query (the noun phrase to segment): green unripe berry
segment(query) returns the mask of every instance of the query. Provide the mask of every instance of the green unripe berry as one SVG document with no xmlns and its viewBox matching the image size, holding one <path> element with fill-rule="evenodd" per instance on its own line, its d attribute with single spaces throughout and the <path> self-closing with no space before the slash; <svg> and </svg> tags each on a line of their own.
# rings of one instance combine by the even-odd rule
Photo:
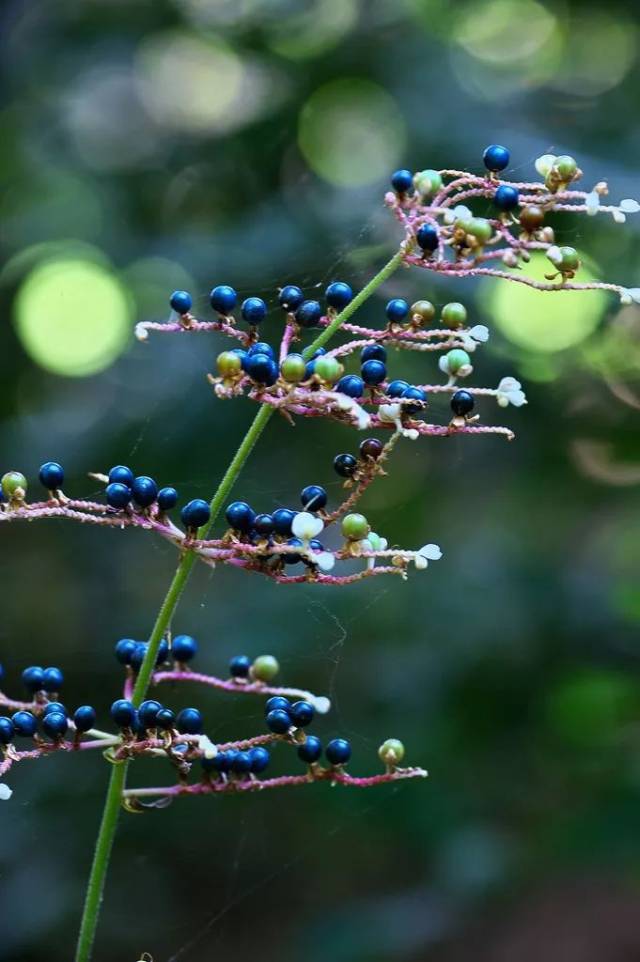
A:
<svg viewBox="0 0 640 962">
<path fill-rule="evenodd" d="M 314 373 L 323 381 L 333 384 L 340 378 L 344 370 L 342 364 L 334 357 L 329 357 L 321 356 L 315 362 Z"/>
<path fill-rule="evenodd" d="M 568 272 L 572 273 L 578 270 L 580 263 L 577 251 L 573 247 L 563 246 L 547 252 L 547 255 L 557 269 L 563 273 Z"/>
<path fill-rule="evenodd" d="M 463 327 L 467 320 L 467 311 L 464 305 L 458 302 L 451 302 L 443 306 L 441 313 L 441 319 L 445 326 L 452 328 Z"/>
<path fill-rule="evenodd" d="M 224 378 L 230 378 L 239 374 L 242 370 L 241 359 L 238 354 L 231 351 L 225 351 L 218 355 L 216 362 L 219 374 Z"/>
<path fill-rule="evenodd" d="M 418 172 L 414 176 L 414 185 L 416 190 L 424 197 L 430 196 L 438 192 L 442 187 L 443 182 L 439 173 L 432 169 L 428 169 Z"/>
<path fill-rule="evenodd" d="M 553 166 L 562 180 L 565 182 L 571 181 L 575 176 L 578 169 L 577 164 L 575 159 L 569 155 L 562 155 L 557 157 Z"/>
<path fill-rule="evenodd" d="M 396 739 L 388 739 L 378 748 L 378 755 L 386 766 L 393 767 L 400 763 L 403 759 L 405 754 L 405 749 L 403 743 Z"/>
<path fill-rule="evenodd" d="M 464 367 L 471 364 L 471 361 L 468 353 L 462 349 L 453 349 L 447 353 L 446 357 L 448 365 L 449 374 L 455 375 Z"/>
<path fill-rule="evenodd" d="M 15 471 L 9 471 L 3 475 L 1 482 L 2 490 L 5 497 L 10 500 L 13 499 L 20 488 L 26 494 L 27 486 L 27 479 L 21 472 Z"/>
<path fill-rule="evenodd" d="M 281 373 L 283 378 L 290 383 L 296 383 L 305 379 L 306 371 L 306 363 L 301 354 L 293 353 L 286 356 L 281 365 Z"/>
<path fill-rule="evenodd" d="M 476 237 L 480 242 L 484 243 L 491 239 L 493 232 L 492 224 L 486 218 L 472 218 L 466 222 L 466 233 Z"/>
<path fill-rule="evenodd" d="M 359 513 L 350 513 L 343 518 L 342 525 L 342 533 L 348 540 L 357 541 L 366 538 L 370 530 L 369 524 L 365 516 Z"/>
<path fill-rule="evenodd" d="M 429 300 L 418 300 L 410 307 L 410 315 L 412 319 L 417 316 L 422 323 L 430 323 L 433 319 L 435 315 L 435 307 Z"/>
<path fill-rule="evenodd" d="M 279 664 L 275 657 L 268 655 L 262 655 L 255 659 L 251 667 L 251 675 L 254 679 L 268 683 L 276 677 L 279 671 Z"/>
</svg>

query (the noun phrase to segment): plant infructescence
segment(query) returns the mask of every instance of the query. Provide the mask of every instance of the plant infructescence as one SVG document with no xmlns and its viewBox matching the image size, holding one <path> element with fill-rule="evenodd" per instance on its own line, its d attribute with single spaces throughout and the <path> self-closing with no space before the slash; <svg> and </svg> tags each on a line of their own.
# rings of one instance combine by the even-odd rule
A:
<svg viewBox="0 0 640 962">
<path fill-rule="evenodd" d="M 541 181 L 510 183 L 499 176 L 509 165 L 509 151 L 495 144 L 484 151 L 484 174 L 453 170 L 396 171 L 385 199 L 405 235 L 391 258 L 358 294 L 340 280 L 327 286 L 324 306 L 289 283 L 277 295 L 282 321 L 279 347 L 272 347 L 275 322 L 261 297 L 248 297 L 240 306 L 241 322 L 236 319 L 237 292 L 218 284 L 210 294 L 214 320 L 195 318 L 190 293 L 176 290 L 171 297 L 172 318 L 167 322 L 140 323 L 136 332 L 141 341 L 152 331 L 185 335 L 212 332 L 226 337 L 231 345 L 217 357 L 217 371 L 208 376 L 217 399 L 246 395 L 258 404 L 258 412 L 210 501 L 197 499 L 181 507 L 182 527 L 170 519 L 179 494 L 120 464 L 94 477 L 105 484 L 104 502 L 69 497 L 63 492 L 64 470 L 55 461 L 42 464 L 39 480 L 48 494 L 46 501 L 27 501 L 27 479 L 16 469 L 3 475 L 0 524 L 54 517 L 98 525 L 143 530 L 175 546 L 178 565 L 147 642 L 120 639 L 115 655 L 126 671 L 124 689 L 111 707 L 111 731 L 103 730 L 91 705 L 70 711 L 58 700 L 64 677 L 58 668 L 27 667 L 22 676 L 29 698 L 18 701 L 0 693 L 0 777 L 6 777 L 15 763 L 67 751 L 101 750 L 113 765 L 87 891 L 76 956 L 77 962 L 90 959 L 119 810 L 161 806 L 179 795 L 238 793 L 324 781 L 360 788 L 427 774 L 419 767 L 403 768 L 404 745 L 389 738 L 378 750 L 384 771 L 361 778 L 345 769 L 352 751 L 347 740 L 338 738 L 325 745 L 306 731 L 316 715 L 330 710 L 328 698 L 275 684 L 279 665 L 271 655 L 234 657 L 226 678 L 196 673 L 191 664 L 198 646 L 191 636 L 172 632 L 175 611 L 194 564 L 225 564 L 287 584 L 314 583 L 338 586 L 373 577 L 407 574 L 441 557 L 439 546 L 396 548 L 356 508 L 367 487 L 386 476 L 390 455 L 399 440 L 487 434 L 513 436 L 509 428 L 482 423 L 477 409 L 493 399 L 501 407 L 527 403 L 519 381 L 506 375 L 495 388 L 463 387 L 473 372 L 472 355 L 489 336 L 485 325 L 470 323 L 465 306 L 455 301 L 436 309 L 430 301 L 389 300 L 383 325 L 373 329 L 351 321 L 359 307 L 401 266 L 414 266 L 452 277 L 483 275 L 526 284 L 550 292 L 602 289 L 616 292 L 623 303 L 640 302 L 640 290 L 598 281 L 580 282 L 580 257 L 573 248 L 557 245 L 551 220 L 564 212 L 610 214 L 618 223 L 640 208 L 632 199 L 606 205 L 607 185 L 599 182 L 589 193 L 574 188 L 581 174 L 573 157 L 544 155 L 535 162 Z M 270 513 L 229 496 L 260 434 L 275 411 L 290 421 L 323 416 L 374 434 L 335 458 L 334 468 L 345 484 L 343 501 L 330 509 L 325 489 L 312 483 L 302 490 L 300 510 L 284 506 Z M 188 680 L 235 693 L 267 696 L 263 731 L 217 746 L 206 735 L 201 711 L 187 706 L 176 712 L 147 694 L 149 687 Z M 125 786 L 129 764 L 140 756 L 156 758 L 175 773 L 174 785 L 131 789 Z M 439 354 L 439 376 L 430 383 L 408 384 L 395 367 L 402 350 Z M 276 744 L 294 749 L 295 772 L 269 777 L 270 748 Z M 448 395 L 452 414 L 445 424 L 429 422 L 429 398 L 437 393 Z M 541 282 L 526 274 L 526 264 L 535 253 L 548 259 L 548 272 Z M 228 527 L 216 535 L 213 529 L 223 508 Z M 0 799 L 10 799 L 12 789 L 0 782 Z"/>
</svg>

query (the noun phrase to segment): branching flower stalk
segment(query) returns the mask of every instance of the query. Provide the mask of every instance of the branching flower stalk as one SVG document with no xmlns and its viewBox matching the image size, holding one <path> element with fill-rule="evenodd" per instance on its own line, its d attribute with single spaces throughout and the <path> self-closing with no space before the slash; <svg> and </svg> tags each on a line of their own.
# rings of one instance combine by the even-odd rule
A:
<svg viewBox="0 0 640 962">
<path fill-rule="evenodd" d="M 404 745 L 390 738 L 379 749 L 384 772 L 359 778 L 344 770 L 352 751 L 346 739 L 334 739 L 323 749 L 318 737 L 305 733 L 314 716 L 329 711 L 329 699 L 307 691 L 273 684 L 279 668 L 272 655 L 234 657 L 227 677 L 205 675 L 190 668 L 198 646 L 191 636 L 171 633 L 174 615 L 194 564 L 226 565 L 282 583 L 342 586 L 371 577 L 394 575 L 406 578 L 411 567 L 421 571 L 443 554 L 435 543 L 412 549 L 390 545 L 356 509 L 371 485 L 385 478 L 394 447 L 401 441 L 472 435 L 514 436 L 510 428 L 480 421 L 475 400 L 519 407 L 527 402 L 519 380 L 506 374 L 495 387 L 461 387 L 474 371 L 472 356 L 490 335 L 485 324 L 470 324 L 466 307 L 454 301 L 438 311 L 431 301 L 389 300 L 381 328 L 354 323 L 350 318 L 400 266 L 413 266 L 451 277 L 487 276 L 524 283 L 547 292 L 601 289 L 616 292 L 622 303 L 640 302 L 640 290 L 602 281 L 576 282 L 582 263 L 574 248 L 557 246 L 550 215 L 609 213 L 617 223 L 640 208 L 633 199 L 606 205 L 607 185 L 600 181 L 589 193 L 574 189 L 581 173 L 573 157 L 545 155 L 535 163 L 543 181 L 515 183 L 498 178 L 510 162 L 507 149 L 493 144 L 484 152 L 485 175 L 453 170 L 396 171 L 385 201 L 405 233 L 397 252 L 358 294 L 339 280 L 327 286 L 325 307 L 290 284 L 277 294 L 285 319 L 277 348 L 258 339 L 269 308 L 260 297 L 248 297 L 241 306 L 242 327 L 234 313 L 238 295 L 227 285 L 214 286 L 210 296 L 214 320 L 196 319 L 188 291 L 174 291 L 170 321 L 138 323 L 136 334 L 142 342 L 152 333 L 221 335 L 236 346 L 219 354 L 209 381 L 217 400 L 245 395 L 260 407 L 210 502 L 196 499 L 181 507 L 182 528 L 170 519 L 179 493 L 121 465 L 90 476 L 105 485 L 105 502 L 67 496 L 63 491 L 64 471 L 56 462 L 46 462 L 39 471 L 48 499 L 28 502 L 26 477 L 17 470 L 3 475 L 0 524 L 56 518 L 91 525 L 148 532 L 170 543 L 178 553 L 178 565 L 147 642 L 121 639 L 115 655 L 126 668 L 123 692 L 110 709 L 117 732 L 95 728 L 96 712 L 87 705 L 70 714 L 57 698 L 64 677 L 58 668 L 29 667 L 22 673 L 29 700 L 0 695 L 0 715 L 0 777 L 5 777 L 19 761 L 99 749 L 113 766 L 87 891 L 75 962 L 87 962 L 91 957 L 103 891 L 120 809 L 140 811 L 192 794 L 220 795 L 323 782 L 361 788 L 427 774 L 419 767 L 402 768 Z M 326 490 L 310 484 L 301 493 L 302 511 L 283 507 L 269 513 L 257 512 L 245 501 L 226 502 L 243 468 L 273 413 L 293 424 L 300 418 L 324 418 L 385 437 L 365 437 L 356 454 L 337 454 L 333 466 L 344 483 L 344 499 L 330 510 Z M 200 711 L 186 707 L 176 714 L 148 695 L 148 689 L 169 682 L 266 697 L 266 731 L 216 745 L 206 736 Z M 404 350 L 438 359 L 439 376 L 415 385 L 387 373 L 389 355 L 398 358 Z M 170 786 L 127 788 L 128 765 L 142 756 L 170 763 L 176 781 Z M 270 748 L 279 743 L 295 747 L 306 772 L 265 777 Z M 526 266 L 535 253 L 544 253 L 550 264 L 544 282 L 526 274 Z M 428 415 L 431 397 L 448 399 L 451 414 L 432 423 Z M 227 531 L 212 537 L 213 528 L 225 504 Z M 492 216 L 479 216 L 466 204 L 492 203 Z M 319 330 L 312 342 L 296 352 L 308 329 Z M 15 737 L 31 737 L 33 748 L 18 750 Z M 0 799 L 9 799 L 12 790 L 0 782 Z M 346 370 L 356 359 L 359 374 Z M 194 764 L 199 766 L 200 779 L 193 781 Z M 348 339 L 330 345 L 337 333 Z"/>
</svg>

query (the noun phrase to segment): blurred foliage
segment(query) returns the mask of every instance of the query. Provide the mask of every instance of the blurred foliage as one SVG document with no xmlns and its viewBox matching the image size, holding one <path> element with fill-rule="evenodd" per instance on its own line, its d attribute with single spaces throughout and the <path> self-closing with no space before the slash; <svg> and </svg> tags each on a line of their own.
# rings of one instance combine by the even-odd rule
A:
<svg viewBox="0 0 640 962">
<path fill-rule="evenodd" d="M 304 587 L 288 590 L 232 572 L 196 571 L 175 626 L 201 639 L 203 669 L 222 671 L 232 653 L 272 651 L 282 661 L 285 680 L 332 694 L 336 708 L 317 731 L 353 738 L 355 771 L 377 767 L 376 746 L 388 735 L 404 739 L 409 759 L 430 768 L 430 781 L 360 794 L 320 787 L 280 796 L 188 800 L 156 814 L 123 817 L 101 928 L 99 959 L 132 960 L 145 949 L 157 960 L 192 962 L 218 957 L 376 962 L 384 960 L 622 962 L 639 957 L 640 937 L 630 915 L 640 875 L 638 633 L 639 332 L 637 314 L 595 294 L 551 302 L 514 287 L 433 282 L 422 272 L 401 272 L 365 311 L 375 321 L 387 296 L 463 299 L 495 335 L 477 358 L 478 382 L 491 385 L 510 372 L 524 380 L 530 405 L 506 413 L 518 440 L 461 439 L 402 446 L 394 460 L 392 481 L 373 489 L 364 505 L 377 530 L 399 543 L 434 540 L 446 551 L 442 562 L 404 584 L 366 584 L 339 592 Z M 21 467 L 31 476 L 48 457 L 65 462 L 71 493 L 92 493 L 86 473 L 121 461 L 179 487 L 183 498 L 211 492 L 252 413 L 248 403 L 216 404 L 204 380 L 218 347 L 206 336 L 130 342 L 133 319 L 166 317 L 168 292 L 187 286 L 206 316 L 208 288 L 222 281 L 273 300 L 279 284 L 296 281 L 312 292 L 334 277 L 361 286 L 398 238 L 380 203 L 389 167 L 478 167 L 486 143 L 508 143 L 519 176 L 548 148 L 577 155 L 588 185 L 607 176 L 616 198 L 636 195 L 638 4 L 557 0 L 90 0 L 7 0 L 0 13 L 1 66 L 7 94 L 2 111 L 0 431 L 3 468 Z M 132 532 L 88 531 L 53 523 L 2 530 L 0 653 L 14 687 L 25 663 L 59 663 L 68 674 L 67 703 L 94 702 L 103 713 L 121 684 L 111 649 L 118 636 L 146 637 L 175 562 L 172 551 Z M 12 962 L 69 960 L 107 774 L 100 759 L 61 758 L 15 771 L 13 800 L 0 811 L 0 958 Z M 357 445 L 352 432 L 333 425 L 272 423 L 236 492 L 263 509 L 294 502 L 303 483 L 324 483 L 338 497 L 332 457 Z M 637 226 L 558 220 L 559 241 L 580 247 L 597 275 L 632 285 L 638 282 Z M 259 706 L 195 692 L 213 737 L 253 732 L 260 723 Z M 412 357 L 394 372 L 417 378 L 422 361 Z"/>
</svg>

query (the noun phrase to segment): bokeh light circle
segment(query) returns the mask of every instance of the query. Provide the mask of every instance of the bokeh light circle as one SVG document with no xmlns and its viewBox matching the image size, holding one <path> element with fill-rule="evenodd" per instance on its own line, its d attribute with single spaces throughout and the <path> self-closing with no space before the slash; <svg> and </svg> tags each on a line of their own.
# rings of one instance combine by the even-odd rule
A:
<svg viewBox="0 0 640 962">
<path fill-rule="evenodd" d="M 59 375 L 78 377 L 94 374 L 108 368 L 122 352 L 129 338 L 133 318 L 130 299 L 116 276 L 105 266 L 85 259 L 63 258 L 40 263 L 27 275 L 18 292 L 15 302 L 15 326 L 22 345 L 33 361 L 46 370 Z"/>
</svg>

